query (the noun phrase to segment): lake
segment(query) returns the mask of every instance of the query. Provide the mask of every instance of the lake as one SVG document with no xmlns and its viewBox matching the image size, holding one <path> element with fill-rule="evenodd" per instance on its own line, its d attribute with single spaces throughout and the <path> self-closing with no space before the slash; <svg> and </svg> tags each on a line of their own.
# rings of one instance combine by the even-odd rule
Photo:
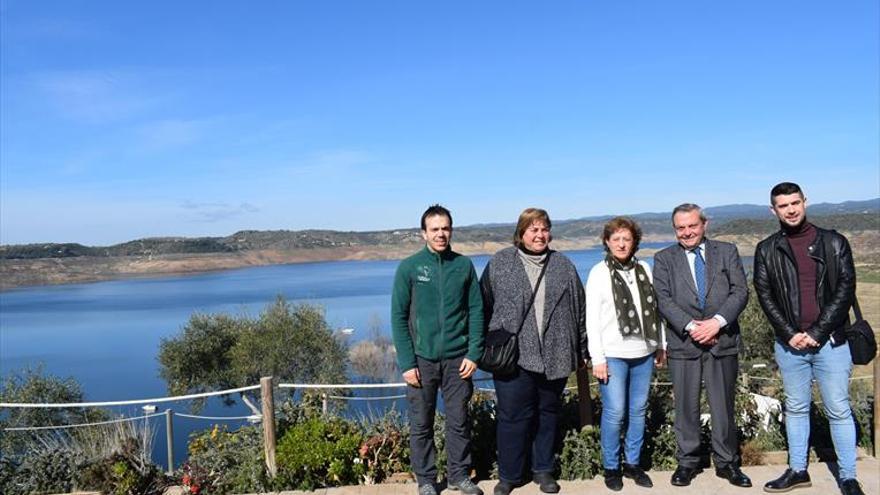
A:
<svg viewBox="0 0 880 495">
<path fill-rule="evenodd" d="M 71 376 L 81 384 L 88 401 L 109 401 L 163 397 L 167 388 L 158 375 L 157 353 L 161 338 L 177 335 L 193 312 L 241 312 L 256 315 L 279 294 L 293 303 L 306 302 L 325 307 L 327 321 L 332 328 L 353 328 L 352 342 L 369 337 L 369 327 L 379 320 L 383 332 L 388 334 L 391 283 L 398 261 L 335 261 L 258 267 L 187 276 L 34 287 L 0 292 L 0 373 L 4 374 L 42 362 L 48 372 L 64 377 Z M 175 418 L 175 459 L 180 462 L 185 452 L 185 441 L 190 431 L 207 428 L 210 422 Z M 601 248 L 566 252 L 575 264 L 582 279 L 603 256 Z M 217 401 L 210 401 L 203 414 L 225 416 L 247 415 L 244 406 L 224 407 Z M 154 460 L 164 461 L 164 425 L 155 445 Z M 113 413 L 135 415 L 140 413 L 139 407 L 113 408 Z M 473 256 L 478 273 L 484 268 L 490 256 Z M 189 404 L 158 405 L 185 412 Z M 668 243 L 652 243 L 642 246 L 648 248 L 664 247 Z"/>
</svg>

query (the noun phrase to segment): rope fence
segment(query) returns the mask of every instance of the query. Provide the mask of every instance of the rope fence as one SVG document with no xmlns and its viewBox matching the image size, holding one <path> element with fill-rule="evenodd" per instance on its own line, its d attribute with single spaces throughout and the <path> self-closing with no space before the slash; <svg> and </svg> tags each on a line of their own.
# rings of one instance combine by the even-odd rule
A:
<svg viewBox="0 0 880 495">
<path fill-rule="evenodd" d="M 405 398 L 405 394 L 374 396 L 350 396 L 333 394 L 338 390 L 370 390 L 404 388 L 409 386 L 404 382 L 369 384 L 349 384 L 274 383 L 272 377 L 263 377 L 259 385 L 248 386 L 210 392 L 164 397 L 116 401 L 70 403 L 0 403 L 0 409 L 64 409 L 143 405 L 175 402 L 229 395 L 259 390 L 262 401 L 262 409 L 246 416 L 213 416 L 177 413 L 170 409 L 160 412 L 125 418 L 77 424 L 42 426 L 22 426 L 3 428 L 3 432 L 62 430 L 144 420 L 165 415 L 168 462 L 168 474 L 172 472 L 174 466 L 173 455 L 173 416 L 190 419 L 216 421 L 238 421 L 245 420 L 255 423 L 262 422 L 265 463 L 269 473 L 274 475 L 277 471 L 275 460 L 275 406 L 273 389 L 325 391 L 321 394 L 323 412 L 327 414 L 330 400 L 353 401 L 397 400 Z M 578 372 L 578 385 L 566 387 L 565 391 L 578 390 L 580 394 L 586 394 L 589 400 L 581 403 L 581 424 L 592 424 L 590 389 L 599 383 L 591 379 L 587 370 L 581 368 Z M 743 374 L 739 377 L 746 386 L 752 381 L 781 383 L 781 378 Z M 880 367 L 876 362 L 874 376 L 867 375 L 850 377 L 850 381 L 875 379 L 875 396 L 878 389 L 877 377 Z M 665 387 L 672 386 L 671 382 L 654 380 L 651 387 Z M 475 391 L 495 395 L 495 389 L 487 387 L 475 387 Z M 478 383 L 492 381 L 492 377 L 483 377 L 472 380 Z M 144 407 L 148 411 L 156 408 Z M 875 417 L 875 423 L 880 419 Z"/>
</svg>

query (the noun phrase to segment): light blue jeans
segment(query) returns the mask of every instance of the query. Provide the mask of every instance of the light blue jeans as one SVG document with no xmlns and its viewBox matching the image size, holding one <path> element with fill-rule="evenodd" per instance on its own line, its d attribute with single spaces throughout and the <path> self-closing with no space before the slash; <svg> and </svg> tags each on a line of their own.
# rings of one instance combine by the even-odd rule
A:
<svg viewBox="0 0 880 495">
<path fill-rule="evenodd" d="M 625 463 L 638 465 L 644 436 L 647 402 L 654 365 L 654 357 L 653 353 L 644 357 L 631 359 L 615 358 L 607 358 L 609 378 L 606 383 L 600 382 L 599 387 L 602 404 L 602 409 L 600 437 L 602 450 L 603 464 L 604 469 L 620 469 L 621 431 L 625 419 L 629 419 L 625 437 Z"/>
<path fill-rule="evenodd" d="M 785 395 L 785 422 L 789 447 L 789 466 L 794 472 L 807 469 L 812 380 L 817 381 L 825 412 L 829 422 L 831 436 L 838 459 L 840 480 L 856 479 L 856 430 L 849 399 L 849 379 L 853 368 L 848 342 L 833 348 L 829 340 L 819 349 L 800 351 L 778 341 L 774 345 L 775 356 L 782 375 Z"/>
</svg>

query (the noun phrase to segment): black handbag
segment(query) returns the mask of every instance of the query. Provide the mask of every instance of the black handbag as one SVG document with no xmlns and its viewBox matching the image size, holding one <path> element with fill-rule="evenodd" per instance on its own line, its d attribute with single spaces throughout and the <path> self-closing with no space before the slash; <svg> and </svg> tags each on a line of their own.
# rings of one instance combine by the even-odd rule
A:
<svg viewBox="0 0 880 495">
<path fill-rule="evenodd" d="M 846 331 L 846 337 L 849 344 L 853 364 L 860 365 L 864 365 L 869 363 L 874 359 L 877 352 L 877 345 L 874 332 L 867 321 L 863 319 L 857 298 L 855 298 L 853 308 L 856 320 L 854 324 Z"/>
<path fill-rule="evenodd" d="M 529 303 L 525 310 L 518 329 L 514 334 L 504 329 L 495 330 L 487 333 L 484 343 L 484 350 L 478 366 L 482 370 L 500 376 L 512 375 L 516 370 L 519 356 L 517 335 L 521 330 L 527 316 L 533 304 L 539 287 L 550 260 L 550 252 L 548 254 L 538 278 Z"/>
<path fill-rule="evenodd" d="M 855 321 L 853 325 L 846 329 L 845 334 L 850 348 L 852 364 L 861 365 L 870 363 L 875 357 L 877 350 L 877 345 L 874 333 L 868 322 L 864 320 L 861 312 L 857 297 L 854 296 L 853 307 L 855 317 Z M 828 266 L 828 279 L 831 286 L 836 288 L 837 278 L 837 271 L 836 264 L 830 263 Z M 826 255 L 834 250 L 831 244 L 830 237 L 825 236 L 824 241 Z"/>
</svg>

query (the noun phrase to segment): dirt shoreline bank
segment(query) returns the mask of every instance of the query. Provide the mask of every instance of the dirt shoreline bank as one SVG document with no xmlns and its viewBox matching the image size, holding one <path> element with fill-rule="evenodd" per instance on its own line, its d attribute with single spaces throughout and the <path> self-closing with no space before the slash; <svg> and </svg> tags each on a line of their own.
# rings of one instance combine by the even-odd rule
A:
<svg viewBox="0 0 880 495">
<path fill-rule="evenodd" d="M 392 246 L 385 245 L 289 250 L 258 250 L 213 254 L 179 254 L 144 256 L 47 258 L 23 260 L 9 259 L 0 261 L 0 291 L 42 285 L 55 285 L 139 278 L 149 278 L 191 275 L 242 268 L 285 264 L 353 260 L 391 260 L 404 258 L 421 247 L 420 242 Z M 454 248 L 460 253 L 469 255 L 492 254 L 509 245 L 505 243 L 486 242 L 482 243 L 455 243 Z M 553 241 L 554 248 L 560 250 L 588 249 L 596 246 L 595 239 Z"/>
</svg>

